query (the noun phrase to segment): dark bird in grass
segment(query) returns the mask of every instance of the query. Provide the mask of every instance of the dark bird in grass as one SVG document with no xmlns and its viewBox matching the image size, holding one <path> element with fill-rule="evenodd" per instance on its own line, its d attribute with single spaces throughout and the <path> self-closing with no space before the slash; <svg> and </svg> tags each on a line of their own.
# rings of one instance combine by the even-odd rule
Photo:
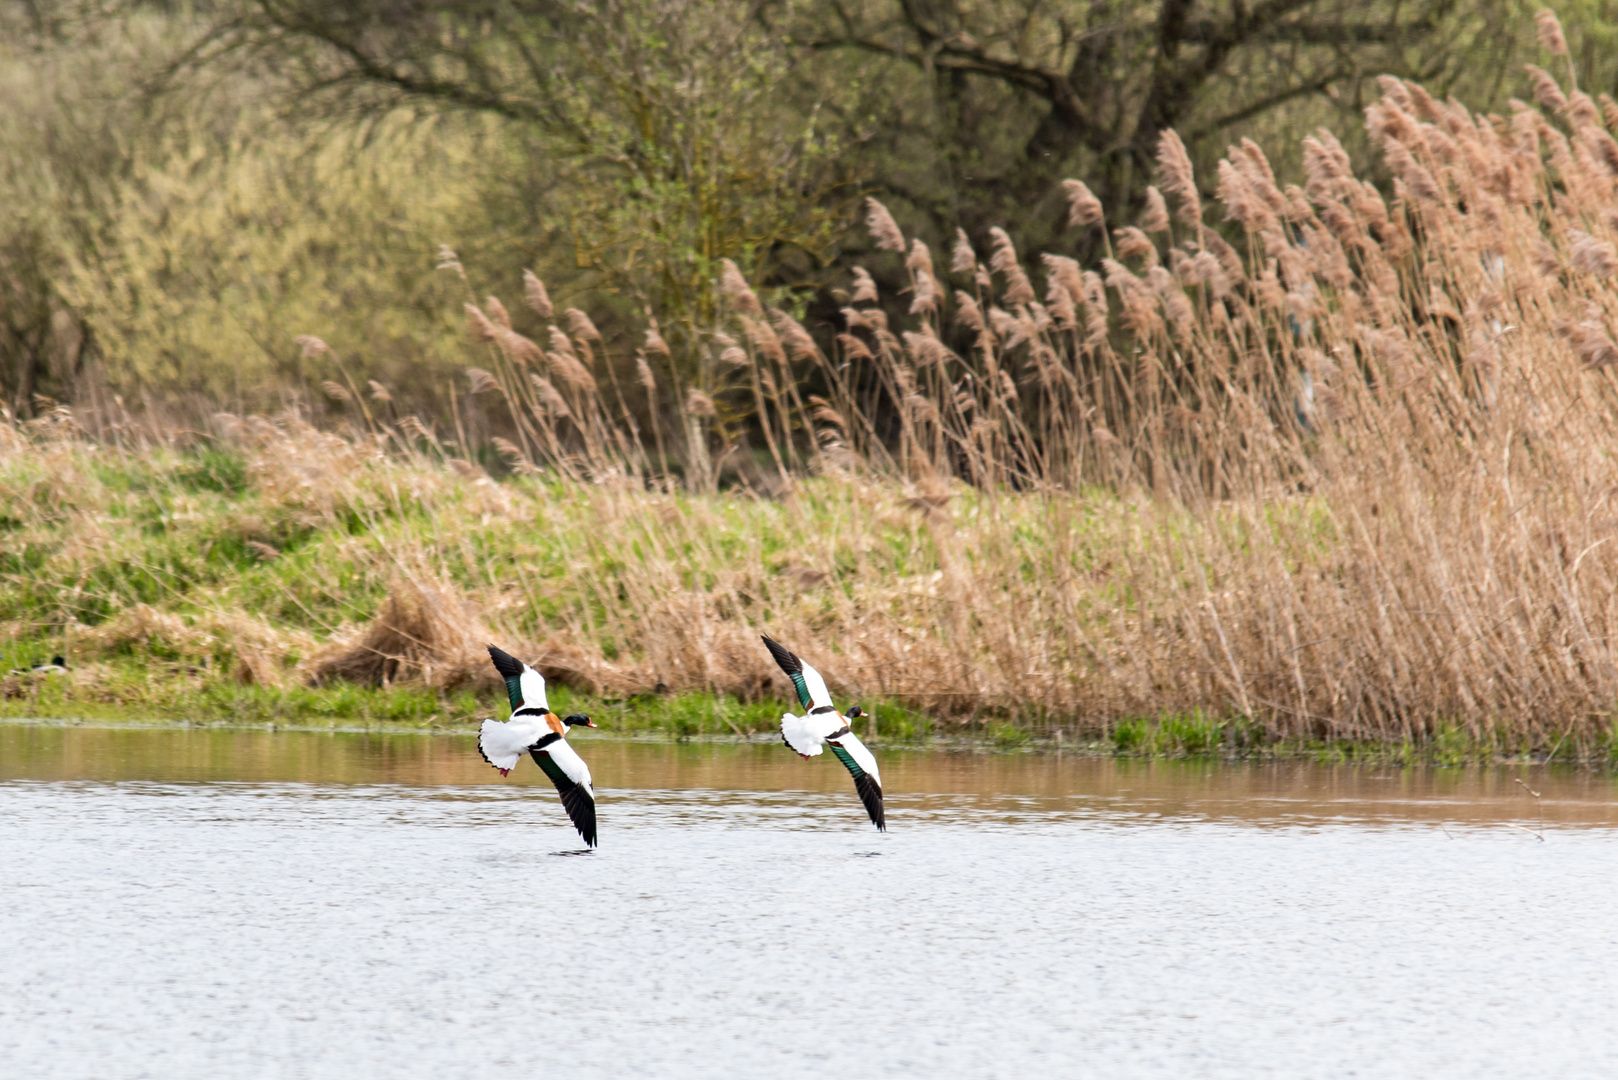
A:
<svg viewBox="0 0 1618 1080">
<path fill-rule="evenodd" d="M 784 714 L 781 723 L 782 737 L 787 746 L 807 759 L 821 754 L 827 746 L 853 777 L 856 790 L 872 821 L 879 830 L 885 831 L 885 814 L 880 775 L 875 758 L 852 731 L 849 721 L 865 715 L 857 705 L 844 716 L 833 705 L 824 680 L 816 670 L 769 636 L 763 635 L 762 640 L 780 667 L 792 681 L 805 715 Z"/>
<path fill-rule="evenodd" d="M 49 663 L 35 665 L 26 669 L 13 669 L 8 673 L 12 675 L 37 674 L 59 674 L 66 673 L 67 669 L 64 655 L 58 655 L 53 657 Z"/>
<path fill-rule="evenodd" d="M 477 746 L 484 760 L 506 777 L 526 752 L 554 783 L 568 816 L 587 845 L 593 848 L 597 843 L 596 809 L 589 767 L 565 740 L 572 726 L 597 727 L 588 716 L 579 713 L 562 718 L 548 708 L 543 675 L 492 644 L 487 647 L 494 666 L 505 681 L 513 713 L 508 721 L 483 720 Z"/>
</svg>

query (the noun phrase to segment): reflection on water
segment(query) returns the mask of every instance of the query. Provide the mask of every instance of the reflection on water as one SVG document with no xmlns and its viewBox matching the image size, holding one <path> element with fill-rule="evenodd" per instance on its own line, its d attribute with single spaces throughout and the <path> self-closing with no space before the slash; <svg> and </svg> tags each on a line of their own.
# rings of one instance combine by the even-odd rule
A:
<svg viewBox="0 0 1618 1080">
<path fill-rule="evenodd" d="M 537 769 L 502 783 L 461 737 L 0 727 L 0 1075 L 54 1078 L 913 1077 L 1611 1077 L 1618 1063 L 1610 1012 L 1618 982 L 1610 776 L 1524 770 L 1544 800 L 1545 842 L 1510 824 L 1539 829 L 1534 803 L 1504 770 L 1415 771 L 1097 761 L 1051 757 L 884 753 L 893 832 L 876 834 L 834 763 L 802 761 L 778 746 L 663 745 L 579 739 L 600 784 L 603 848 L 585 856 Z"/>
<path fill-rule="evenodd" d="M 887 798 L 901 817 L 976 810 L 998 813 L 1193 816 L 1262 823 L 1313 820 L 1422 821 L 1449 823 L 1579 826 L 1618 826 L 1618 775 L 1572 768 L 1517 767 L 1437 769 L 1358 765 L 1325 767 L 1306 762 L 1235 764 L 1211 761 L 1149 761 L 1057 755 L 888 750 L 878 746 Z M 409 785 L 423 787 L 550 787 L 542 773 L 525 761 L 505 780 L 478 758 L 471 736 L 171 729 L 122 729 L 0 724 L 0 779 Z M 847 775 L 829 759 L 805 762 L 776 743 L 739 744 L 638 742 L 575 734 L 573 741 L 591 766 L 607 823 L 615 790 L 747 792 L 853 792 Z"/>
</svg>

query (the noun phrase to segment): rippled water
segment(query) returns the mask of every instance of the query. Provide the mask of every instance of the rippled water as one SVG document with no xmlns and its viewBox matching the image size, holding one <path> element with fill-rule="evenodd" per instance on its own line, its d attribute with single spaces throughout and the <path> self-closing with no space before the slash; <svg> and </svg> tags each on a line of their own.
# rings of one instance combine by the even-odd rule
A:
<svg viewBox="0 0 1618 1080">
<path fill-rule="evenodd" d="M 831 762 L 804 762 L 776 746 L 661 745 L 579 739 L 597 779 L 603 847 L 585 856 L 536 769 L 502 783 L 461 738 L 198 731 L 115 731 L 0 725 L 0 1075 L 24 1077 L 1349 1077 L 1613 1076 L 1618 1068 L 1614 779 L 1590 773 L 1240 767 L 952 754 L 884 754 L 891 833 L 876 834 Z"/>
</svg>

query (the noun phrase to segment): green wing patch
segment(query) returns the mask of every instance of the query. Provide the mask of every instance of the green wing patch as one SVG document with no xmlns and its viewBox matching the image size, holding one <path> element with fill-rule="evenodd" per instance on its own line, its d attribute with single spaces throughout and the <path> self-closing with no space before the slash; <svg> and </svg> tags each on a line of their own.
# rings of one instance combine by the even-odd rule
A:
<svg viewBox="0 0 1618 1080">
<path fill-rule="evenodd" d="M 864 771 L 847 751 L 838 745 L 828 743 L 827 744 L 839 760 L 856 780 L 860 779 L 866 775 Z"/>
<path fill-rule="evenodd" d="M 555 761 L 548 754 L 536 753 L 531 755 L 555 785 L 559 787 L 572 786 L 573 782 Z"/>
<path fill-rule="evenodd" d="M 812 701 L 805 679 L 801 671 L 788 675 L 795 686 L 800 702 L 803 708 L 807 709 L 811 707 Z"/>
<path fill-rule="evenodd" d="M 523 701 L 520 684 L 520 679 L 525 666 L 513 656 L 491 643 L 487 647 L 491 661 L 499 674 L 503 677 L 508 689 L 508 695 L 513 711 L 520 707 Z"/>
</svg>

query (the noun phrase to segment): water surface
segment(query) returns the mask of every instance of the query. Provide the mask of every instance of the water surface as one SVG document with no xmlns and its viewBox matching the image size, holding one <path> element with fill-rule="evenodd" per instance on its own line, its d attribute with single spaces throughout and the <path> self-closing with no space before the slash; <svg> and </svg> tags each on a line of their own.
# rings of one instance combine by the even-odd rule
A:
<svg viewBox="0 0 1618 1080">
<path fill-rule="evenodd" d="M 603 847 L 585 856 L 537 768 L 501 781 L 460 737 L 0 726 L 0 1074 L 35 1077 L 1194 1077 L 1613 1076 L 1618 1062 L 1613 778 L 1606 774 L 1130 762 L 1023 755 L 883 753 L 891 833 L 876 834 L 833 762 L 805 762 L 776 745 L 657 744 L 578 739 L 597 779 Z"/>
</svg>

